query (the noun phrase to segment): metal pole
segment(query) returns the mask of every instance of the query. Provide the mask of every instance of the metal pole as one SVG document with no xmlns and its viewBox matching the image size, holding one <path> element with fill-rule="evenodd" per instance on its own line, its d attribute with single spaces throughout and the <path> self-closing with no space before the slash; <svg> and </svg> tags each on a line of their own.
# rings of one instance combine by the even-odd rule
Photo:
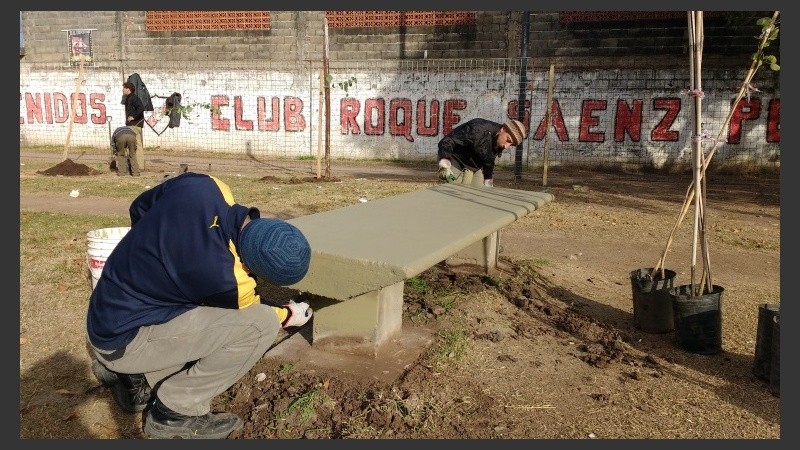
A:
<svg viewBox="0 0 800 450">
<path fill-rule="evenodd" d="M 530 11 L 523 11 L 522 18 L 520 45 L 520 64 L 518 106 L 517 119 L 525 124 L 525 111 L 527 79 L 527 69 L 528 61 L 527 52 L 529 40 L 530 28 Z M 521 173 L 523 146 L 521 141 L 516 147 L 515 158 L 514 179 L 518 181 L 522 177 Z"/>
</svg>

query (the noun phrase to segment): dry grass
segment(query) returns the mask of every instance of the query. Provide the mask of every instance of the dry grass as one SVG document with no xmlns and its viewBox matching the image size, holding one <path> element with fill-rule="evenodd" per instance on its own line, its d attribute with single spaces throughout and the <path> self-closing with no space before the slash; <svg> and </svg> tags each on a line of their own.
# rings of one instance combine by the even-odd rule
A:
<svg viewBox="0 0 800 450">
<path fill-rule="evenodd" d="M 504 235 L 506 254 L 526 258 L 539 268 L 545 281 L 540 291 L 597 322 L 609 324 L 621 332 L 634 351 L 657 356 L 661 368 L 656 371 L 624 363 L 604 369 L 592 367 L 575 357 L 581 344 L 579 336 L 571 336 L 541 320 L 523 315 L 518 307 L 493 291 L 468 296 L 443 315 L 453 326 L 442 330 L 444 372 L 420 386 L 409 385 L 409 391 L 435 398 L 439 407 L 419 432 L 431 437 L 450 420 L 471 424 L 465 429 L 485 437 L 585 438 L 591 432 L 602 438 L 780 438 L 780 400 L 769 395 L 763 382 L 750 375 L 758 303 L 779 303 L 780 205 L 776 187 L 740 179 L 713 190 L 710 232 L 716 275 L 726 286 L 724 354 L 701 358 L 673 348 L 668 336 L 640 333 L 630 326 L 630 292 L 627 275 L 631 269 L 652 264 L 658 257 L 687 186 L 681 182 L 669 183 L 660 175 L 637 181 L 618 175 L 576 171 L 570 174 L 555 170 L 549 179 L 557 201 L 511 225 Z M 35 173 L 54 164 L 25 160 L 20 169 L 20 191 L 51 197 L 52 211 L 20 211 L 20 438 L 140 438 L 140 417 L 122 414 L 90 375 L 84 343 L 85 311 L 91 288 L 86 262 L 86 231 L 98 228 L 128 225 L 128 215 L 99 210 L 91 213 L 59 213 L 60 206 L 71 201 L 128 203 L 147 187 L 163 181 L 162 173 L 146 172 L 142 178 L 120 178 L 111 174 L 85 177 L 46 177 Z M 294 172 L 263 177 L 263 173 L 214 172 L 233 189 L 238 202 L 259 207 L 264 215 L 288 218 L 369 201 L 430 186 L 435 180 L 398 181 L 376 174 L 322 182 L 296 182 Z M 686 232 L 667 264 L 686 279 Z M 477 399 L 492 403 L 492 409 L 477 410 Z M 80 189 L 79 200 L 67 196 L 72 189 Z M 473 334 L 465 337 L 454 332 L 466 328 Z M 574 183 L 589 187 L 587 191 L 573 190 Z M 481 336 L 504 336 L 496 342 Z"/>
</svg>

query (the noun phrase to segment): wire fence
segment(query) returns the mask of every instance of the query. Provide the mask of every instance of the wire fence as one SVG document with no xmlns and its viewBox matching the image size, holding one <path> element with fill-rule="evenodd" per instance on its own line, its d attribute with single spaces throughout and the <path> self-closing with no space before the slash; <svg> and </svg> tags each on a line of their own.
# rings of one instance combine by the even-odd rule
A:
<svg viewBox="0 0 800 450">
<path fill-rule="evenodd" d="M 544 165 L 578 164 L 588 166 L 628 165 L 644 167 L 691 164 L 692 95 L 689 91 L 688 68 L 584 69 L 558 70 L 529 59 L 495 59 L 421 60 L 330 62 L 329 101 L 324 91 L 323 66 L 318 60 L 297 68 L 271 61 L 208 62 L 167 60 L 142 63 L 128 62 L 121 68 L 20 66 L 20 149 L 52 146 L 111 153 L 109 143 L 112 129 L 124 125 L 120 72 L 139 73 L 155 108 L 147 113 L 143 138 L 145 151 L 159 150 L 189 155 L 210 153 L 242 165 L 285 160 L 316 160 L 327 155 L 339 165 L 366 160 L 383 160 L 411 166 L 436 165 L 437 142 L 457 125 L 477 116 L 502 123 L 519 116 L 529 129 L 529 137 L 516 149 L 505 152 L 498 162 L 498 171 L 511 170 L 521 163 L 524 170 L 535 170 Z M 712 70 L 704 71 L 702 138 L 709 149 L 721 128 L 723 140 L 714 158 L 717 163 L 755 168 L 780 166 L 780 92 L 777 76 L 762 72 L 756 79 L 758 86 L 741 102 L 728 126 L 723 127 L 746 71 Z M 179 118 L 165 106 L 172 94 L 180 94 Z"/>
</svg>

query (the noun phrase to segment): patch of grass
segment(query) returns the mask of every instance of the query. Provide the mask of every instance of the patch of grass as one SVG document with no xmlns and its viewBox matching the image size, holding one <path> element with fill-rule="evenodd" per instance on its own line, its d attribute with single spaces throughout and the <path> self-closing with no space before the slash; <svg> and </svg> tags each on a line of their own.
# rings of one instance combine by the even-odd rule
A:
<svg viewBox="0 0 800 450">
<path fill-rule="evenodd" d="M 466 331 L 455 329 L 457 330 L 449 330 L 441 331 L 438 335 L 439 341 L 432 351 L 432 358 L 434 363 L 437 367 L 441 367 L 447 364 L 449 360 L 457 361 L 463 356 L 468 346 L 469 339 Z"/>
<path fill-rule="evenodd" d="M 458 302 L 457 298 L 454 296 L 448 296 L 441 299 L 437 299 L 436 303 L 445 309 L 445 312 L 449 312 L 457 306 Z"/>
<path fill-rule="evenodd" d="M 329 399 L 320 385 L 305 393 L 292 401 L 287 408 L 287 414 L 296 414 L 302 423 L 307 423 L 315 416 L 317 408 L 322 405 L 325 401 Z"/>
<path fill-rule="evenodd" d="M 35 170 L 44 170 L 44 168 L 36 168 L 37 166 L 26 167 L 25 175 L 30 173 L 31 176 L 20 177 L 20 192 L 39 193 L 51 192 L 55 195 L 65 198 L 65 202 L 69 200 L 68 195 L 73 190 L 78 190 L 80 196 L 91 196 L 120 199 L 126 199 L 131 201 L 148 187 L 157 184 L 151 178 L 96 176 L 50 176 L 35 174 Z M 48 168 L 54 165 L 50 164 Z"/>
<path fill-rule="evenodd" d="M 550 266 L 552 263 L 548 260 L 544 258 L 536 258 L 531 260 L 530 259 L 530 263 L 535 266 L 539 268 Z"/>
<path fill-rule="evenodd" d="M 429 292 L 430 288 L 428 284 L 424 279 L 417 277 L 413 277 L 406 280 L 406 287 L 415 291 L 421 294 L 425 294 Z"/>
<path fill-rule="evenodd" d="M 86 263 L 87 247 L 86 232 L 96 229 L 129 225 L 129 220 L 105 216 L 79 215 L 22 211 L 20 215 L 20 285 L 38 286 L 59 291 L 84 288 L 87 284 L 88 270 Z"/>
<path fill-rule="evenodd" d="M 284 376 L 294 370 L 294 364 L 290 363 L 284 363 L 279 369 L 279 375 Z"/>
<path fill-rule="evenodd" d="M 424 322 L 427 316 L 427 311 L 423 309 L 418 309 L 406 314 L 406 317 L 413 323 L 420 323 Z"/>
</svg>

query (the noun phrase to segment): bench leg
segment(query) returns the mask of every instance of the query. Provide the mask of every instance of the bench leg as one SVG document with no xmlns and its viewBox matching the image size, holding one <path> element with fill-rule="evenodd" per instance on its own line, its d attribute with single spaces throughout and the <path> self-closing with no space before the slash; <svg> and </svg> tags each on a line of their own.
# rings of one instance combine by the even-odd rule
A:
<svg viewBox="0 0 800 450">
<path fill-rule="evenodd" d="M 497 265 L 499 254 L 499 231 L 496 231 L 483 239 L 475 243 L 460 251 L 446 260 L 447 264 L 453 266 L 464 264 L 476 265 L 484 268 L 487 274 L 491 272 Z"/>
<path fill-rule="evenodd" d="M 313 328 L 312 342 L 334 340 L 347 340 L 377 346 L 400 333 L 402 322 L 403 290 L 404 282 L 400 282 L 379 290 L 366 293 L 344 301 L 325 299 L 314 305 Z"/>
</svg>

